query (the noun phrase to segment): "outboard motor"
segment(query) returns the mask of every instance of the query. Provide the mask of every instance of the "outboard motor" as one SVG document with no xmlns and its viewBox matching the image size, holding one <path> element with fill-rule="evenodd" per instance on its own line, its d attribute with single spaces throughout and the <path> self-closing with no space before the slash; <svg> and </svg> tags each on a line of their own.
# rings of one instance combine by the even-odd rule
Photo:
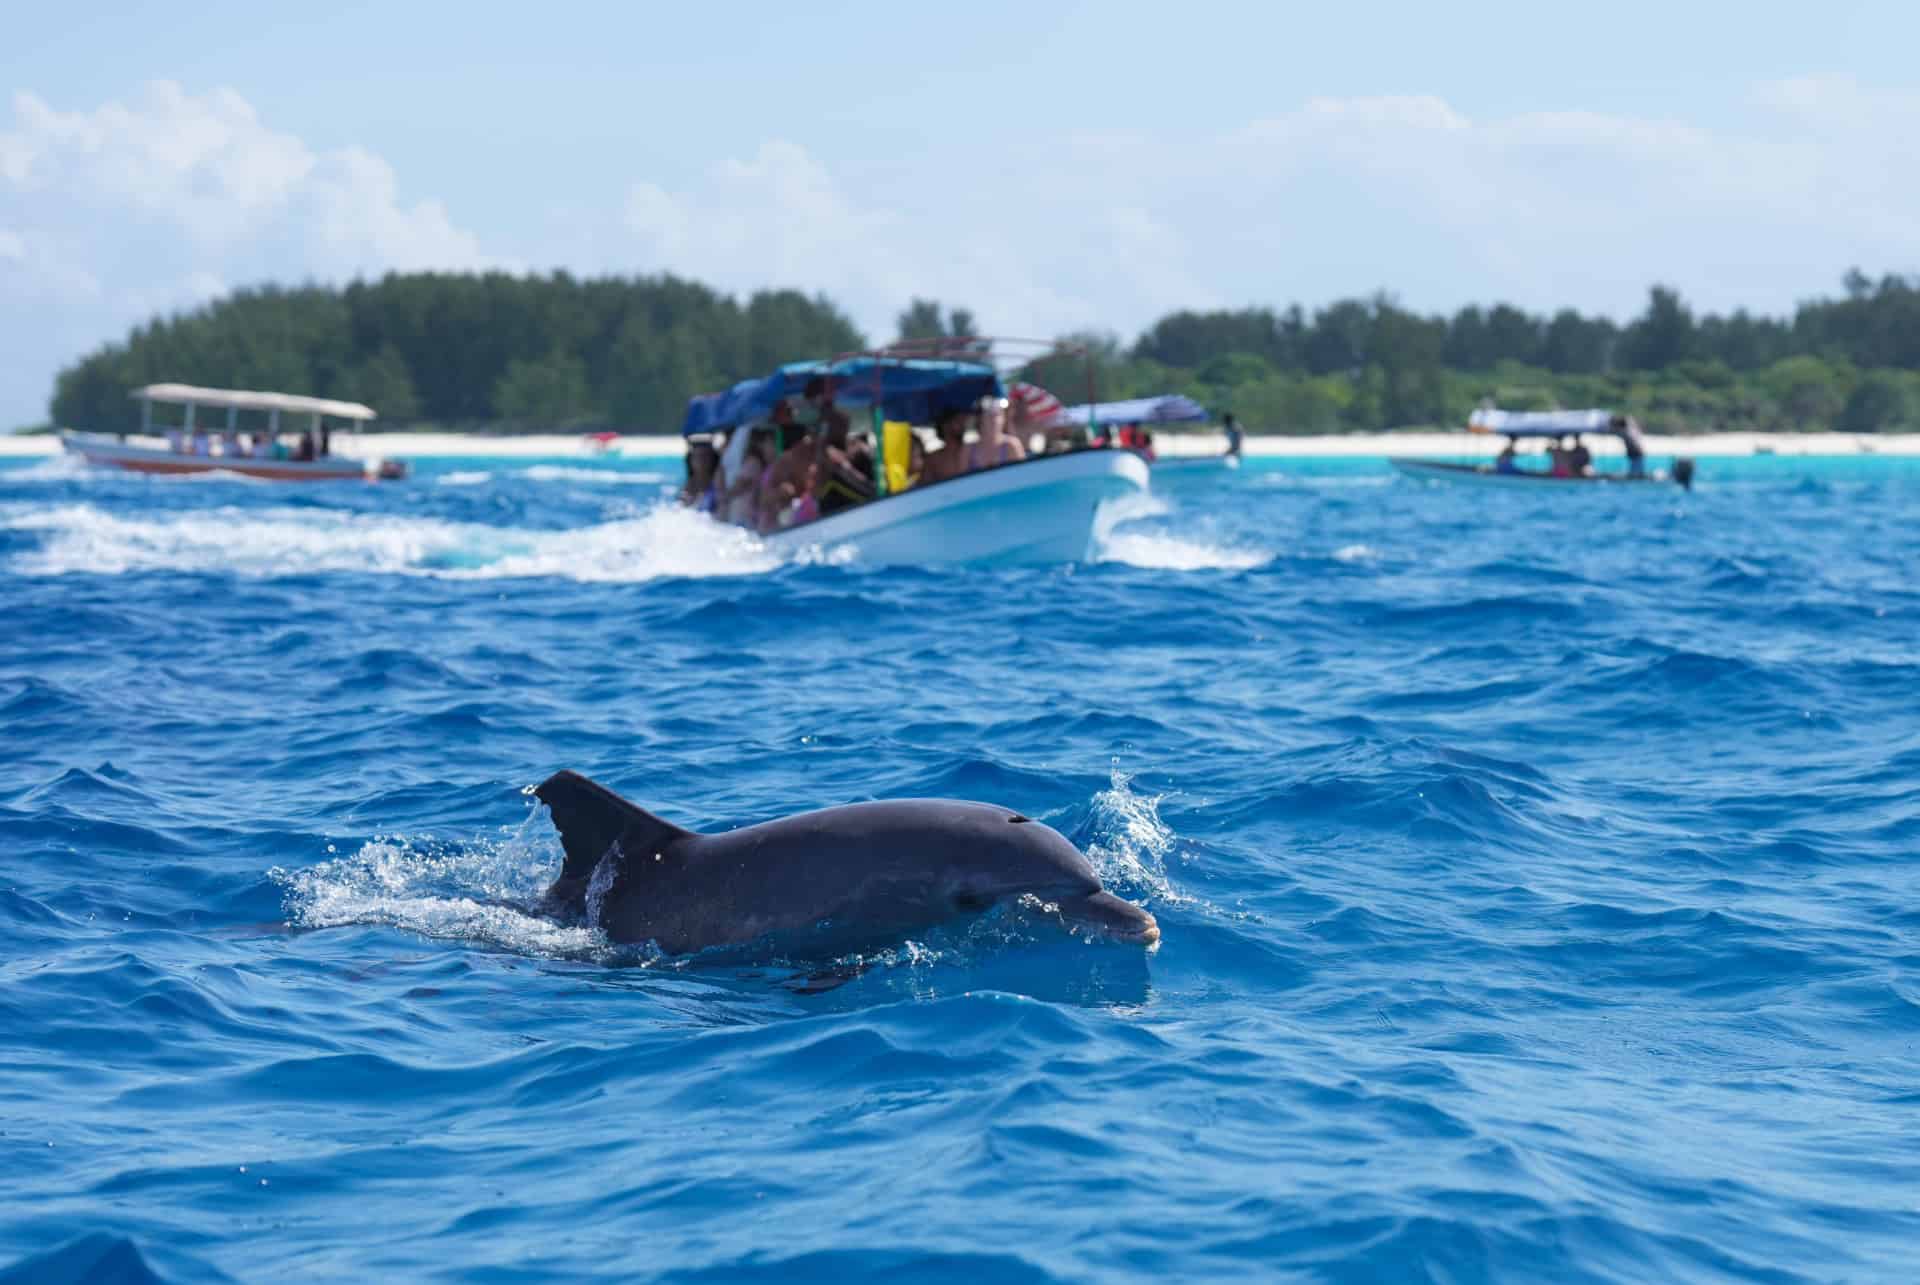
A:
<svg viewBox="0 0 1920 1285">
<path fill-rule="evenodd" d="M 1694 459 L 1688 458 L 1676 458 L 1673 469 L 1673 477 L 1684 489 L 1690 491 L 1695 469 Z"/>
</svg>

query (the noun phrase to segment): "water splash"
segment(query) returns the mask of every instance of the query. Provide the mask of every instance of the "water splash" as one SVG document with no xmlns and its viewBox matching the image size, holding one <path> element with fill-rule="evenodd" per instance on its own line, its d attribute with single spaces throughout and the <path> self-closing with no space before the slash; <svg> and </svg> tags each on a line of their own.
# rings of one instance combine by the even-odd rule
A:
<svg viewBox="0 0 1920 1285">
<path fill-rule="evenodd" d="M 267 578 L 334 571 L 470 579 L 554 577 L 587 582 L 638 582 L 665 576 L 695 577 L 762 574 L 782 564 L 782 558 L 752 534 L 664 502 L 626 517 L 572 530 L 548 531 L 498 527 L 431 518 L 292 508 L 257 509 L 234 506 L 184 513 L 121 516 L 87 503 L 52 506 L 16 506 L 0 513 L 0 528 L 38 534 L 42 544 L 14 558 L 13 570 L 35 576 L 163 571 L 222 573 Z"/>
<path fill-rule="evenodd" d="M 1156 900 L 1178 903 L 1191 900 L 1177 890 L 1167 875 L 1166 860 L 1175 851 L 1177 835 L 1157 814 L 1162 795 L 1143 796 L 1130 789 L 1133 776 L 1114 764 L 1108 789 L 1096 793 L 1089 806 L 1092 837 L 1084 846 L 1104 884 L 1143 890 Z"/>
<path fill-rule="evenodd" d="M 1227 570 L 1250 569 L 1270 562 L 1272 555 L 1267 552 L 1158 530 L 1148 531 L 1118 529 L 1124 524 L 1168 517 L 1175 511 L 1165 499 L 1146 492 L 1103 503 L 1096 516 L 1095 535 L 1096 561 L 1125 564 L 1150 569 L 1185 571 L 1216 569 Z"/>
<path fill-rule="evenodd" d="M 351 855 L 297 870 L 274 867 L 268 875 L 285 890 L 284 907 L 291 925 L 311 929 L 370 924 L 390 926 L 431 938 L 477 941 L 525 954 L 556 958 L 601 958 L 611 951 L 605 936 L 590 928 L 562 925 L 532 912 L 558 866 L 558 842 L 546 821 L 546 808 L 536 806 L 518 827 L 502 827 L 502 836 L 458 844 L 402 835 L 376 836 Z"/>
</svg>

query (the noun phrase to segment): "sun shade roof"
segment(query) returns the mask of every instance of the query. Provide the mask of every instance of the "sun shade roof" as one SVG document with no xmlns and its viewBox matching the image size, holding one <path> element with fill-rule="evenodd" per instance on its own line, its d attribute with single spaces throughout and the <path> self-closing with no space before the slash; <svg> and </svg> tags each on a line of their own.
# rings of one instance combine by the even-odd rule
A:
<svg viewBox="0 0 1920 1285">
<path fill-rule="evenodd" d="M 868 408 L 879 402 L 887 419 L 929 425 L 944 411 L 972 406 L 981 396 L 1005 394 L 999 377 L 991 365 L 975 362 L 871 356 L 861 356 L 832 361 L 795 362 L 781 367 L 770 376 L 743 381 L 724 391 L 697 395 L 690 399 L 683 423 L 683 436 L 723 431 L 768 420 L 776 404 L 787 397 L 799 397 L 813 378 L 825 378 L 835 403 L 844 408 Z"/>
<path fill-rule="evenodd" d="M 1478 408 L 1469 416 L 1468 427 L 1471 431 L 1503 434 L 1510 437 L 1535 436 L 1557 436 L 1572 433 L 1624 433 L 1624 427 L 1615 425 L 1616 413 L 1605 409 L 1566 410 L 1529 412 L 1511 412 Z"/>
<path fill-rule="evenodd" d="M 323 415 L 354 420 L 373 420 L 377 412 L 360 403 L 272 392 L 205 388 L 182 384 L 164 383 L 137 388 L 130 393 L 131 398 L 152 402 Z"/>
<path fill-rule="evenodd" d="M 1199 403 L 1184 395 L 1170 394 L 1129 400 L 1078 405 L 1066 408 L 1053 420 L 1057 424 L 1086 425 L 1094 423 L 1114 424 L 1201 422 L 1207 420 L 1207 411 Z"/>
</svg>

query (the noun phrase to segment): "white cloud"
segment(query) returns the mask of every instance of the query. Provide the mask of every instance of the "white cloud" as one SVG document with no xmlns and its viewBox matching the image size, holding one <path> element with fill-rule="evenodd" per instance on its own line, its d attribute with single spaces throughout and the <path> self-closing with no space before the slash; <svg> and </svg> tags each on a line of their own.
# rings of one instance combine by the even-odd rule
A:
<svg viewBox="0 0 1920 1285">
<path fill-rule="evenodd" d="M 682 271 L 738 289 L 773 283 L 827 290 L 878 336 L 913 293 L 971 306 L 993 328 L 1044 333 L 1093 325 L 1130 333 L 1172 307 L 1323 301 L 1383 287 L 1425 310 L 1493 300 L 1632 315 L 1654 281 L 1677 283 L 1700 307 L 1784 310 L 1806 295 L 1836 289 L 1839 273 L 1855 262 L 1876 270 L 1920 270 L 1920 92 L 1871 90 L 1844 79 L 1813 79 L 1758 86 L 1739 129 L 1567 109 L 1477 120 L 1437 96 L 1326 98 L 1207 137 L 1171 137 L 1122 132 L 1062 133 L 1011 147 L 991 172 L 958 173 L 938 147 L 886 166 L 865 162 L 854 181 L 793 142 L 767 143 L 753 159 L 722 163 L 678 191 L 637 183 L 625 213 L 639 268 Z"/>
<path fill-rule="evenodd" d="M 10 357 L 0 368 L 0 429 L 42 416 L 54 369 L 152 314 L 204 302 L 234 285 L 265 281 L 337 280 L 394 269 L 488 265 L 476 235 L 456 225 L 439 202 L 403 200 L 395 171 L 382 158 L 358 147 L 318 153 L 299 138 L 269 128 L 245 99 L 226 89 L 194 95 L 171 83 L 156 82 L 131 101 L 64 113 L 30 92 L 13 95 L 11 123 L 0 126 L 0 203 L 8 222 L 0 241 L 0 293 L 17 305 L 0 314 L 0 340 Z"/>
</svg>

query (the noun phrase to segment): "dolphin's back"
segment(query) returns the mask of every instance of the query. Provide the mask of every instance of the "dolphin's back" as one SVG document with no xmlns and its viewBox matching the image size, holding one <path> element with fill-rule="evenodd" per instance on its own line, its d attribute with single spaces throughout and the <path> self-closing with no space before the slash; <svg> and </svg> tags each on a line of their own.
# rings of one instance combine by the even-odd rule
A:
<svg viewBox="0 0 1920 1285">
<path fill-rule="evenodd" d="M 595 867 L 617 841 L 624 851 L 657 851 L 677 841 L 692 837 L 692 833 L 652 815 L 597 783 L 571 770 L 562 770 L 535 788 L 535 793 L 549 809 L 566 855 L 562 870 L 547 894 L 548 900 L 573 909 L 584 896 Z"/>
</svg>

